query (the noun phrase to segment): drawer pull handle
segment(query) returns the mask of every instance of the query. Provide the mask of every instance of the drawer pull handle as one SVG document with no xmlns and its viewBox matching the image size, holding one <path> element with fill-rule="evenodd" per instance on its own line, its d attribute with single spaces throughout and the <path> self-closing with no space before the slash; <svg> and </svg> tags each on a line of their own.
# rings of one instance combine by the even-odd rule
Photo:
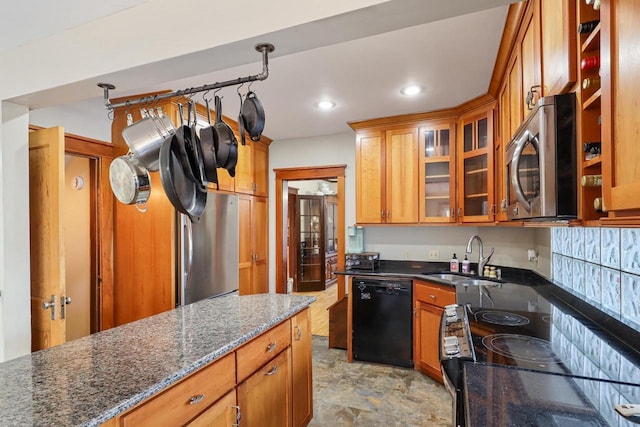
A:
<svg viewBox="0 0 640 427">
<path fill-rule="evenodd" d="M 277 344 L 275 343 L 277 342 L 273 342 L 269 344 L 266 349 L 266 352 L 269 353 L 273 352 L 275 349 Z"/>
<path fill-rule="evenodd" d="M 277 366 L 273 366 L 271 369 L 265 372 L 265 375 L 269 376 L 273 375 L 278 372 L 278 368 Z"/>
<path fill-rule="evenodd" d="M 301 331 L 300 327 L 296 325 L 295 327 L 296 331 L 296 333 L 295 340 L 298 341 L 301 339 Z"/>
<path fill-rule="evenodd" d="M 436 296 L 432 294 L 430 294 L 429 297 L 430 299 L 435 300 L 436 298 Z"/>
<path fill-rule="evenodd" d="M 232 406 L 236 411 L 236 423 L 232 424 L 232 426 L 236 427 L 240 427 L 241 415 L 240 407 L 236 405 Z"/>
<path fill-rule="evenodd" d="M 189 400 L 189 405 L 192 405 L 200 403 L 205 397 L 205 394 L 199 394 L 201 395 L 196 395 L 191 397 Z"/>
</svg>

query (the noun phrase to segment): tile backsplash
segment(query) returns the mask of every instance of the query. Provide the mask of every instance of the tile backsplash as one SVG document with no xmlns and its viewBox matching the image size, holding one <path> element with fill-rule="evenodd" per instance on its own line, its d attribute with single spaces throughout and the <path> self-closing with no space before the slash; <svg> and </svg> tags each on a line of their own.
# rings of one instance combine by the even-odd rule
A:
<svg viewBox="0 0 640 427">
<path fill-rule="evenodd" d="M 555 283 L 599 309 L 635 329 L 640 331 L 640 229 L 581 227 L 565 227 L 551 229 L 552 263 L 552 278 Z"/>
</svg>

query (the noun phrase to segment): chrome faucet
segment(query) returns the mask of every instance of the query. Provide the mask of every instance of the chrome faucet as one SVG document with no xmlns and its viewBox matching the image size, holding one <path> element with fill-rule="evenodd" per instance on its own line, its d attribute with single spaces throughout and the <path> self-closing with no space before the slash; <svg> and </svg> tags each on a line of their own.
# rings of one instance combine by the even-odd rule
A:
<svg viewBox="0 0 640 427">
<path fill-rule="evenodd" d="M 489 261 L 491 257 L 494 252 L 494 248 L 492 247 L 489 255 L 485 257 L 483 254 L 483 243 L 481 239 L 478 235 L 474 235 L 469 239 L 466 250 L 466 254 L 472 254 L 472 244 L 474 240 L 477 240 L 479 244 L 479 251 L 478 272 L 478 276 L 483 276 L 484 267 Z"/>
</svg>

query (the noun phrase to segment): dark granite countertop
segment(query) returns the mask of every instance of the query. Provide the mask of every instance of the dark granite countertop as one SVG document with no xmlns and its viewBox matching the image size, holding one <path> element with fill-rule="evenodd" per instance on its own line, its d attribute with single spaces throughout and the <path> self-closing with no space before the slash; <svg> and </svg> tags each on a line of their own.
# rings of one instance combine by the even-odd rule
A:
<svg viewBox="0 0 640 427">
<path fill-rule="evenodd" d="M 549 426 L 553 425 L 572 426 L 629 426 L 633 425 L 614 410 L 616 404 L 635 403 L 640 393 L 640 385 L 636 384 L 615 382 L 601 379 L 569 376 L 518 369 L 501 365 L 493 365 L 478 363 L 466 363 L 464 367 L 466 415 L 469 427 L 486 426 Z"/>
<path fill-rule="evenodd" d="M 0 363 L 0 424 L 15 426 L 98 426 L 195 371 L 305 308 L 314 301 L 313 297 L 269 294 L 242 296 L 235 295 L 205 300 L 18 358 Z"/>
</svg>

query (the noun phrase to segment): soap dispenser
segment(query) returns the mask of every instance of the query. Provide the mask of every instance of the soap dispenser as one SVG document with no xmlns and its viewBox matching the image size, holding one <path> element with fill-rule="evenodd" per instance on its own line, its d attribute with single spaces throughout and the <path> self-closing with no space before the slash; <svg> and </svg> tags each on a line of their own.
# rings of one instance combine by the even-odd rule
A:
<svg viewBox="0 0 640 427">
<path fill-rule="evenodd" d="M 464 259 L 462 262 L 462 273 L 470 273 L 470 262 L 468 259 L 466 253 Z"/>
<path fill-rule="evenodd" d="M 459 270 L 459 262 L 457 258 L 455 253 L 454 252 L 453 257 L 450 261 L 450 271 L 453 272 L 458 272 Z"/>
</svg>

